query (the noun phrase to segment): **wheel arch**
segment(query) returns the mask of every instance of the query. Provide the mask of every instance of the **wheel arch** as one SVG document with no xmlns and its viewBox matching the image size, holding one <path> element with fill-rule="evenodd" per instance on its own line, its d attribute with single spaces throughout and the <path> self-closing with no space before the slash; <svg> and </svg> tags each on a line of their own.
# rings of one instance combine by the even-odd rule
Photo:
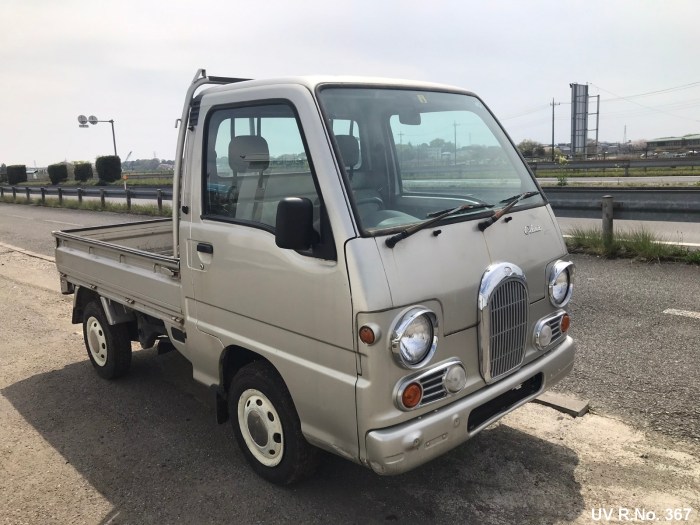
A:
<svg viewBox="0 0 700 525">
<path fill-rule="evenodd" d="M 83 313 L 86 305 L 93 301 L 99 301 L 99 294 L 92 290 L 81 286 L 76 286 L 74 294 L 74 299 L 72 315 L 72 324 L 81 324 L 83 321 Z"/>
<path fill-rule="evenodd" d="M 234 375 L 245 366 L 256 361 L 261 361 L 267 363 L 276 373 L 282 382 L 285 382 L 277 368 L 269 359 L 258 353 L 241 346 L 231 345 L 222 350 L 219 366 L 219 385 L 216 391 L 216 407 L 217 423 L 223 423 L 229 420 L 228 401 L 228 395 L 230 387 L 230 382 Z"/>
</svg>

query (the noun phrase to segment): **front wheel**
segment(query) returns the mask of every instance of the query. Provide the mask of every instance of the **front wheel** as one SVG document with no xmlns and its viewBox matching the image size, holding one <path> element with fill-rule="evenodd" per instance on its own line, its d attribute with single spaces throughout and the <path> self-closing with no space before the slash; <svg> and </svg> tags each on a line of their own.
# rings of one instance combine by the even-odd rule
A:
<svg viewBox="0 0 700 525">
<path fill-rule="evenodd" d="M 299 481 L 311 475 L 317 466 L 319 451 L 307 443 L 302 433 L 299 418 L 288 390 L 282 379 L 272 366 L 259 360 L 244 367 L 233 377 L 229 391 L 229 410 L 236 439 L 245 457 L 252 467 L 260 476 L 273 483 L 284 485 Z"/>
<path fill-rule="evenodd" d="M 83 334 L 88 356 L 98 374 L 105 379 L 113 379 L 124 375 L 129 369 L 131 362 L 131 344 L 127 327 L 123 324 L 115 325 L 109 325 L 100 302 L 92 301 L 83 310 Z"/>
</svg>

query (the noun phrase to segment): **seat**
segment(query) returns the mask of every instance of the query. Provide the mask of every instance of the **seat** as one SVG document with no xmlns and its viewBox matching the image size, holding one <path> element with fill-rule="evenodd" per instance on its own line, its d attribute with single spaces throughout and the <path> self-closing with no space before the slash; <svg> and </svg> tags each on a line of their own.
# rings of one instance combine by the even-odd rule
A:
<svg viewBox="0 0 700 525">
<path fill-rule="evenodd" d="M 228 198 L 233 207 L 235 218 L 260 222 L 261 218 L 266 179 L 264 172 L 269 166 L 269 149 L 267 141 L 261 136 L 250 135 L 234 136 L 229 144 L 228 153 L 228 161 L 233 174 L 233 179 Z M 258 177 L 241 175 L 248 172 L 258 172 Z"/>
<path fill-rule="evenodd" d="M 347 171 L 353 193 L 356 206 L 364 225 L 367 226 L 366 222 L 364 218 L 384 208 L 384 204 L 379 191 L 373 184 L 373 181 L 370 173 L 366 171 L 359 171 L 355 172 L 355 167 L 360 163 L 360 149 L 358 139 L 352 135 L 335 135 L 336 141 L 339 147 L 343 163 Z"/>
</svg>

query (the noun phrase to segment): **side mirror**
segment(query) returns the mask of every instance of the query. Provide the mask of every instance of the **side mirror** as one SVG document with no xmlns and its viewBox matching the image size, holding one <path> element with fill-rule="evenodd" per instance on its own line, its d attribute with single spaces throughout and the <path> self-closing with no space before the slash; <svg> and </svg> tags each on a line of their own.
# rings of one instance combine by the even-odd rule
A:
<svg viewBox="0 0 700 525">
<path fill-rule="evenodd" d="M 278 203 L 276 219 L 276 231 L 275 240 L 278 247 L 286 249 L 301 250 L 308 250 L 312 245 L 314 237 L 313 220 L 313 205 L 310 199 L 306 198 L 292 197 L 288 197 Z"/>
</svg>

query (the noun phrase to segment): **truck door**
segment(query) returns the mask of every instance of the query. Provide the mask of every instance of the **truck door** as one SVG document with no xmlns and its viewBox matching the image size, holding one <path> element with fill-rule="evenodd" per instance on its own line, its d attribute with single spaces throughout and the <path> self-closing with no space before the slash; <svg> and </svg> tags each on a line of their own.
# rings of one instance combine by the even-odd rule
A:
<svg viewBox="0 0 700 525">
<path fill-rule="evenodd" d="M 193 297 L 186 300 L 196 321 L 197 332 L 218 338 L 224 348 L 244 348 L 260 354 L 275 366 L 285 381 L 297 408 L 305 435 L 312 440 L 326 441 L 328 434 L 344 438 L 337 444 L 355 457 L 357 445 L 354 388 L 356 380 L 356 359 L 353 349 L 352 310 L 348 278 L 343 259 L 337 257 L 331 228 L 328 220 L 298 106 L 312 100 L 307 92 L 306 97 L 298 93 L 252 101 L 231 93 L 210 105 L 202 102 L 203 127 L 201 135 L 202 179 L 201 189 L 192 187 L 193 210 L 200 206 L 201 213 L 193 213 L 187 242 L 187 262 L 192 281 Z M 306 197 L 313 203 L 318 248 L 305 252 L 282 249 L 275 245 L 276 205 L 286 197 Z M 210 367 L 219 365 L 219 355 L 208 357 Z M 307 125 L 321 126 L 316 112 L 316 121 Z"/>
</svg>

